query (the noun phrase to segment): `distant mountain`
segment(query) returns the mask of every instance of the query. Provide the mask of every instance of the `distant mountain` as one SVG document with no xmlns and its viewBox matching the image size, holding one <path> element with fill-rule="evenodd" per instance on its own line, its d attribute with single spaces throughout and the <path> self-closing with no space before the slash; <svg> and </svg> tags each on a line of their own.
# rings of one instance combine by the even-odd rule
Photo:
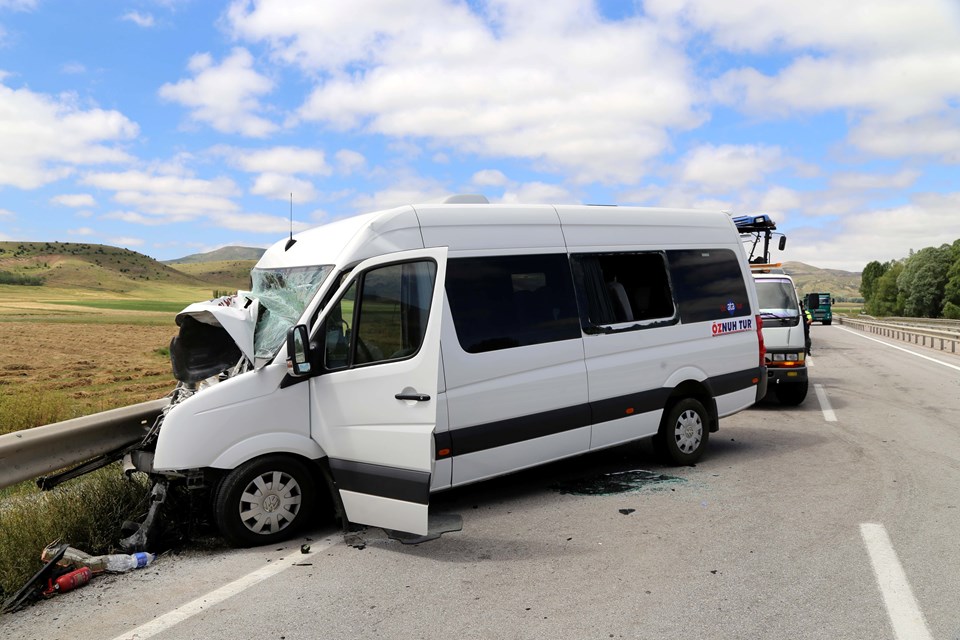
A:
<svg viewBox="0 0 960 640">
<path fill-rule="evenodd" d="M 783 266 L 785 271 L 792 277 L 800 294 L 819 292 L 830 292 L 834 297 L 857 298 L 862 296 L 859 290 L 861 279 L 861 273 L 832 269 L 823 269 L 799 262 L 784 262 Z"/>
<path fill-rule="evenodd" d="M 264 253 L 266 249 L 248 247 L 232 246 L 228 246 L 204 253 L 192 254 L 178 259 L 163 261 L 163 264 L 169 265 L 203 263 L 210 262 L 245 261 L 257 261 Z"/>
<path fill-rule="evenodd" d="M 168 285 L 194 287 L 206 287 L 210 283 L 165 265 L 150 257 L 131 250 L 107 245 L 82 243 L 0 241 L 0 272 L 6 273 L 11 280 L 18 277 L 49 287 L 118 293 L 126 293 L 155 285 Z"/>
</svg>

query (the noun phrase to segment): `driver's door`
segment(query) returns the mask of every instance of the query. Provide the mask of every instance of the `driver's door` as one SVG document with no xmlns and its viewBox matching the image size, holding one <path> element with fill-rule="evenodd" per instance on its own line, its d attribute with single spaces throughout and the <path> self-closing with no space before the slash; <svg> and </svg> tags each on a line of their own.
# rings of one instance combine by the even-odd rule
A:
<svg viewBox="0 0 960 640">
<path fill-rule="evenodd" d="M 367 260 L 356 267 L 325 310 L 313 338 L 321 373 L 311 379 L 311 435 L 325 451 L 349 522 L 426 535 L 430 481 L 434 458 L 433 432 L 436 425 L 440 332 L 447 248 L 435 248 L 400 252 Z"/>
</svg>

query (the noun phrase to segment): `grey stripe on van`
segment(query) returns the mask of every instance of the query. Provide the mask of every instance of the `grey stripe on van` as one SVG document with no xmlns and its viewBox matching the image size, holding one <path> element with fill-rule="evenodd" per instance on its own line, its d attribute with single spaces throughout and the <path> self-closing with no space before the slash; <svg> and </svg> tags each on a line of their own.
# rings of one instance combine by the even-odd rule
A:
<svg viewBox="0 0 960 640">
<path fill-rule="evenodd" d="M 450 448 L 450 453 L 442 457 L 458 456 L 473 453 L 587 426 L 607 422 L 664 408 L 671 392 L 667 387 L 650 390 L 534 414 L 452 430 L 444 434 L 437 434 L 437 450 Z M 756 367 L 749 369 L 708 378 L 704 383 L 714 397 L 731 393 L 756 386 L 755 379 L 762 380 L 761 369 Z M 439 435 L 443 435 L 442 447 Z"/>
<path fill-rule="evenodd" d="M 329 464 L 335 481 L 339 489 L 425 505 L 429 503 L 430 473 L 403 469 L 381 465 L 329 458 Z"/>
</svg>

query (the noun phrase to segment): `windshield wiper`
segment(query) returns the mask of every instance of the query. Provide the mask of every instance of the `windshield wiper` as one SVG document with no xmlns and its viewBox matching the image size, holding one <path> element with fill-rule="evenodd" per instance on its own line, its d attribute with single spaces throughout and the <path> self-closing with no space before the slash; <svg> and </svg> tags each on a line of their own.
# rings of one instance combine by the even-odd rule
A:
<svg viewBox="0 0 960 640">
<path fill-rule="evenodd" d="M 798 316 L 790 315 L 780 315 L 772 312 L 766 311 L 761 310 L 760 314 L 762 318 L 763 317 L 767 317 L 774 318 L 782 320 L 786 320 L 794 318 Z"/>
</svg>

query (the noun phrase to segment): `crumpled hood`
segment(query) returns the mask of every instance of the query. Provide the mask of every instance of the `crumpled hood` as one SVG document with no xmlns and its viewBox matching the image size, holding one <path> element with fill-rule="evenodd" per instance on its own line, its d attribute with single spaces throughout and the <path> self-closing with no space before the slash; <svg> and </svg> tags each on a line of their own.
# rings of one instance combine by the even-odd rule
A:
<svg viewBox="0 0 960 640">
<path fill-rule="evenodd" d="M 180 381 L 195 382 L 215 374 L 236 364 L 241 356 L 254 363 L 254 335 L 260 307 L 259 301 L 240 292 L 236 295 L 191 304 L 176 316 L 176 323 L 180 328 L 179 335 L 173 338 L 170 349 L 174 374 Z"/>
</svg>

